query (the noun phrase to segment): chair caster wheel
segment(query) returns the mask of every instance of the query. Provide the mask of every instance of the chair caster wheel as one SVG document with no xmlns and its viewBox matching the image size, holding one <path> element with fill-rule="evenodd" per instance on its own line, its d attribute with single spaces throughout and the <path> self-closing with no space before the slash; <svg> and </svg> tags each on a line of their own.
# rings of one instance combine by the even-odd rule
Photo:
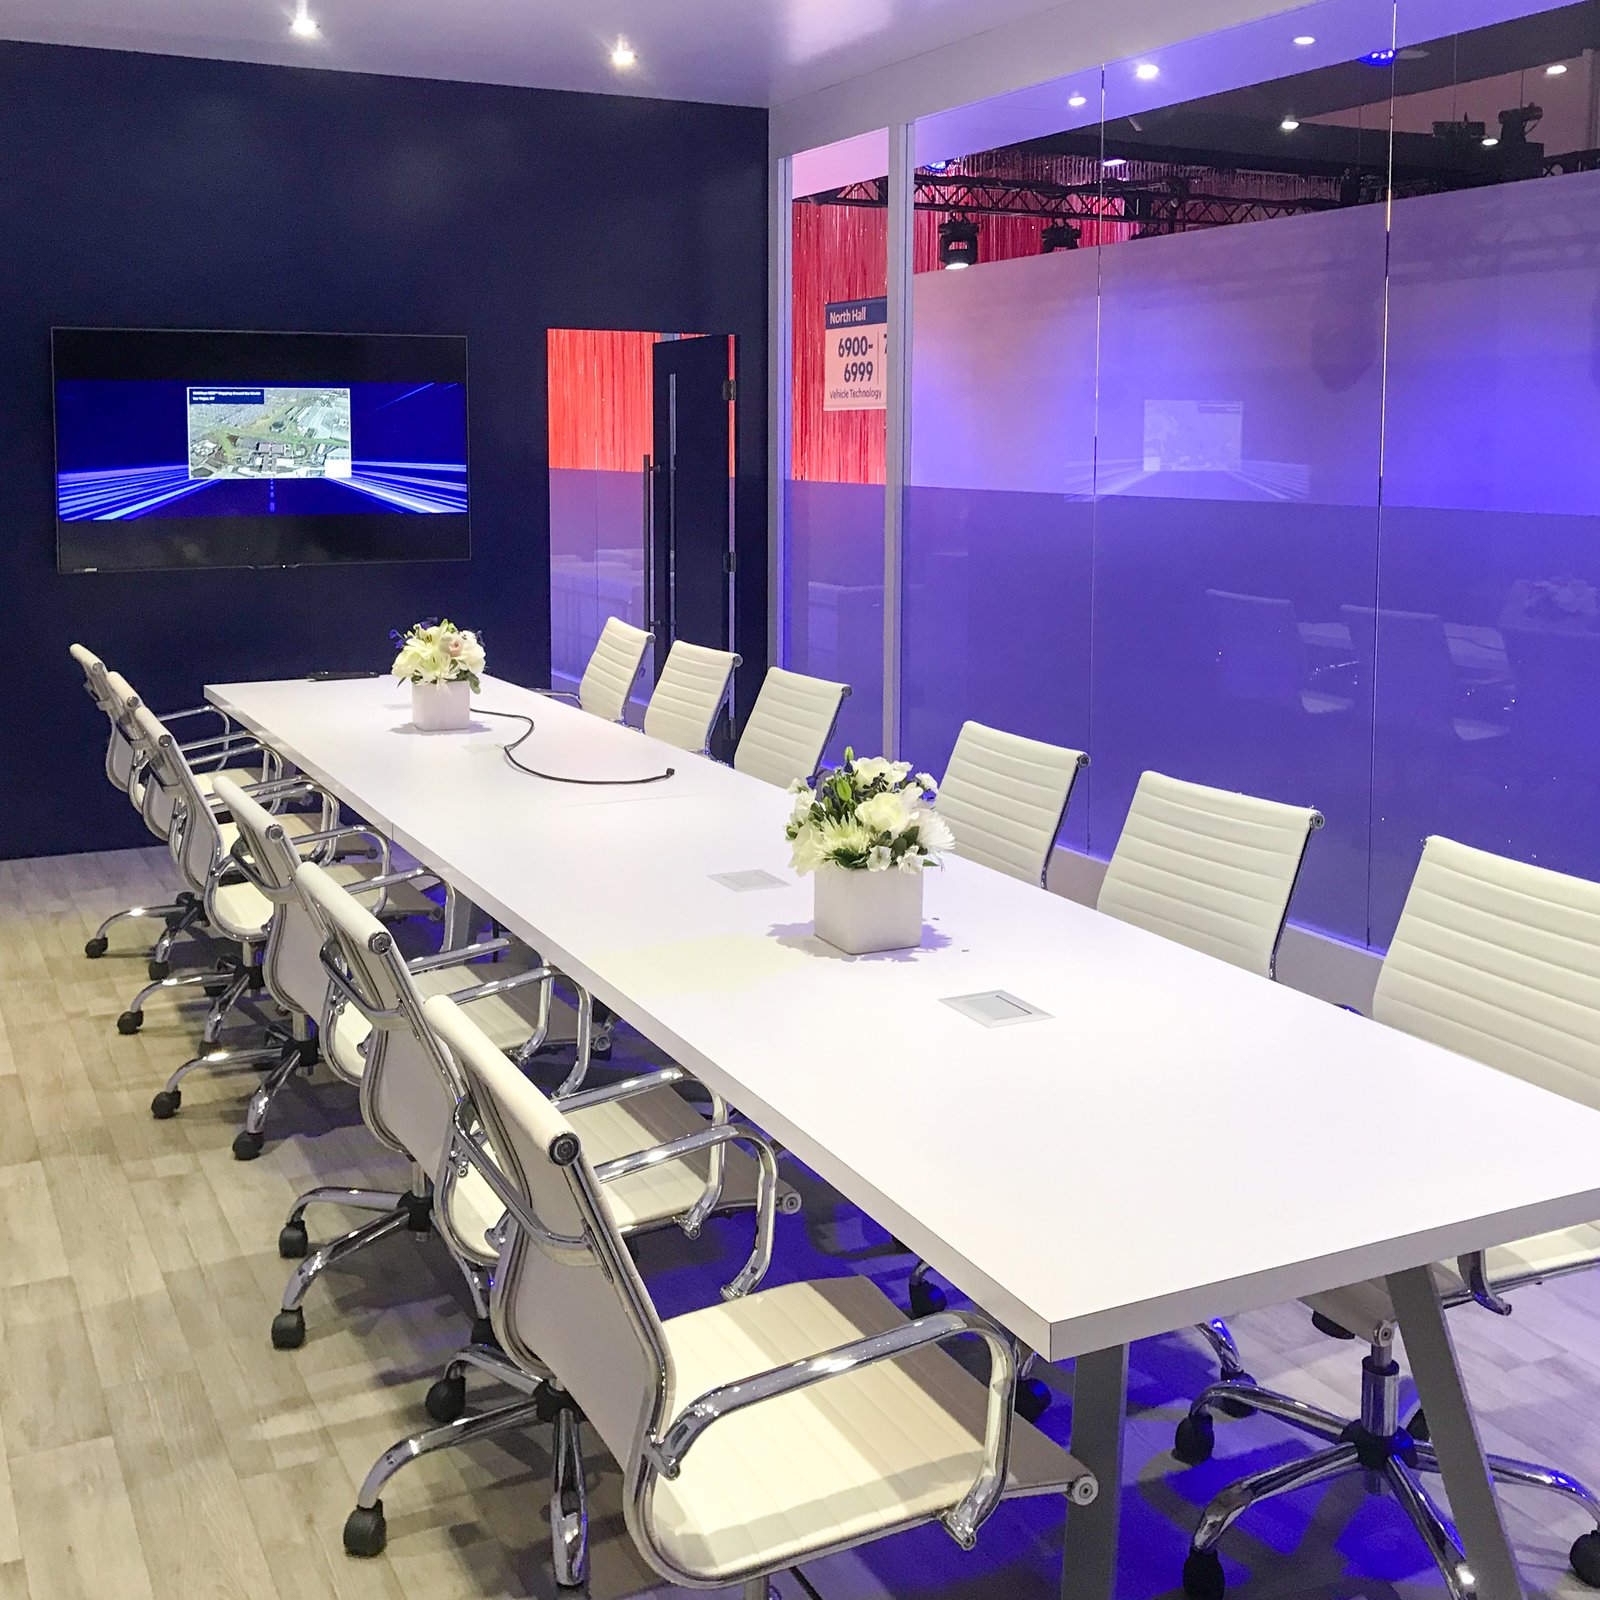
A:
<svg viewBox="0 0 1600 1600">
<path fill-rule="evenodd" d="M 361 1558 L 370 1558 L 381 1554 L 385 1548 L 387 1535 L 385 1519 L 381 1500 L 370 1508 L 358 1507 L 351 1512 L 346 1521 L 343 1532 L 343 1546 L 349 1555 Z"/>
<path fill-rule="evenodd" d="M 232 1143 L 232 1152 L 235 1159 L 241 1161 L 255 1160 L 261 1153 L 264 1146 L 264 1137 L 261 1133 L 241 1130 L 235 1137 Z"/>
<path fill-rule="evenodd" d="M 144 1020 L 142 1011 L 126 1011 L 117 1018 L 117 1030 L 121 1035 L 130 1036 L 137 1033 L 140 1029 Z"/>
<path fill-rule="evenodd" d="M 1231 1418 L 1242 1419 L 1255 1414 L 1255 1407 L 1241 1399 L 1224 1398 L 1217 1401 L 1217 1408 Z M 1249 1374 L 1241 1373 L 1228 1375 L 1243 1383 L 1254 1383 L 1253 1379 Z"/>
<path fill-rule="evenodd" d="M 1570 1548 L 1569 1559 L 1573 1572 L 1584 1585 L 1591 1588 L 1600 1588 L 1600 1531 L 1590 1531 L 1580 1536 Z"/>
<path fill-rule="evenodd" d="M 292 1260 L 305 1258 L 309 1248 L 308 1233 L 304 1222 L 290 1222 L 282 1228 L 278 1237 L 278 1253 L 282 1259 Z"/>
<path fill-rule="evenodd" d="M 947 1297 L 942 1288 L 924 1279 L 912 1280 L 909 1286 L 909 1304 L 914 1317 L 932 1316 L 947 1309 Z"/>
<path fill-rule="evenodd" d="M 1424 1410 L 1420 1406 L 1405 1424 L 1406 1430 L 1414 1440 L 1421 1442 L 1429 1442 L 1431 1437 L 1427 1418 Z"/>
<path fill-rule="evenodd" d="M 1016 1412 L 1022 1419 L 1030 1423 L 1036 1422 L 1050 1406 L 1053 1396 L 1049 1386 L 1039 1379 L 1030 1377 L 1018 1380 L 1015 1402 Z"/>
<path fill-rule="evenodd" d="M 435 1381 L 425 1395 L 425 1409 L 431 1418 L 441 1424 L 453 1423 L 463 1415 L 466 1405 L 466 1381 L 463 1375 L 446 1376 Z"/>
<path fill-rule="evenodd" d="M 1185 1559 L 1182 1577 L 1183 1592 L 1193 1600 L 1222 1600 L 1226 1587 L 1224 1572 L 1220 1557 L 1213 1551 L 1191 1551 Z"/>
<path fill-rule="evenodd" d="M 181 1091 L 177 1089 L 164 1089 L 156 1094 L 152 1099 L 150 1108 L 152 1116 L 158 1120 L 169 1120 L 176 1114 L 181 1105 Z"/>
<path fill-rule="evenodd" d="M 487 1317 L 474 1318 L 470 1336 L 471 1343 L 498 1349 L 499 1342 L 494 1330 L 492 1320 Z"/>
<path fill-rule="evenodd" d="M 1214 1450 L 1214 1424 L 1210 1414 L 1191 1412 L 1180 1421 L 1176 1430 L 1172 1452 L 1176 1459 L 1186 1465 L 1199 1465 L 1210 1459 Z"/>
<path fill-rule="evenodd" d="M 591 1044 L 590 1053 L 590 1060 L 605 1061 L 611 1059 L 613 1048 L 612 1041 L 608 1038 L 602 1041 L 598 1041 Z"/>
<path fill-rule="evenodd" d="M 299 1348 L 303 1345 L 305 1338 L 305 1320 L 303 1311 L 298 1307 L 291 1310 L 280 1311 L 274 1318 L 271 1327 L 271 1338 L 274 1348 L 284 1350 Z"/>
<path fill-rule="evenodd" d="M 171 975 L 171 963 L 163 960 L 150 960 L 147 964 L 148 974 L 151 981 L 163 981 Z"/>
<path fill-rule="evenodd" d="M 109 945 L 108 939 L 102 935 L 87 940 L 84 947 L 84 954 L 90 959 L 97 959 L 103 956 L 107 952 Z"/>
</svg>

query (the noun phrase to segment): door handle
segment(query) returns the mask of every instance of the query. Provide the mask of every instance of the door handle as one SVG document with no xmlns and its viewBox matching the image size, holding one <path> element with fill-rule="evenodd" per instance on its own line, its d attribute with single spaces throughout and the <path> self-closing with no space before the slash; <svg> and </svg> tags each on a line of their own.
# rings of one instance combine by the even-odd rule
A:
<svg viewBox="0 0 1600 1600">
<path fill-rule="evenodd" d="M 655 625 L 653 480 L 652 457 L 647 453 L 643 456 L 642 475 L 642 526 L 643 620 L 646 630 L 653 631 Z"/>
</svg>

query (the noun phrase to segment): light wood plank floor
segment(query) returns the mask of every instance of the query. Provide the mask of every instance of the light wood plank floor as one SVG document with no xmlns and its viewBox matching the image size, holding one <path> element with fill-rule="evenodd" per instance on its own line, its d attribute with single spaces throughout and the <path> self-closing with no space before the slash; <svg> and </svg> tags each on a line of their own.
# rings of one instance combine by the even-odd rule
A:
<svg viewBox="0 0 1600 1600">
<path fill-rule="evenodd" d="M 339 1533 L 359 1480 L 378 1451 L 422 1424 L 422 1392 L 467 1328 L 457 1275 L 433 1242 L 395 1239 L 311 1292 L 305 1348 L 276 1353 L 266 1333 L 288 1270 L 275 1253 L 276 1230 L 294 1194 L 316 1182 L 402 1183 L 404 1174 L 364 1136 L 349 1091 L 323 1080 L 285 1096 L 264 1157 L 241 1165 L 229 1153 L 247 1082 L 190 1078 L 179 1118 L 153 1122 L 148 1099 L 192 1046 L 197 1010 L 153 1005 L 142 1035 L 119 1038 L 113 1020 L 143 979 L 142 931 L 121 927 L 105 960 L 86 961 L 81 943 L 109 909 L 166 893 L 172 881 L 161 851 L 0 863 L 0 1600 L 471 1600 L 554 1595 L 547 1556 L 546 1441 L 537 1436 L 426 1459 L 391 1485 L 389 1553 L 366 1564 L 343 1556 Z M 1489 1443 L 1600 1481 L 1599 1277 L 1524 1293 L 1512 1320 L 1459 1312 L 1453 1322 Z M 1195 1508 L 1228 1479 L 1302 1448 L 1265 1419 L 1219 1422 L 1217 1459 L 1189 1472 L 1168 1455 L 1172 1426 L 1209 1368 L 1191 1335 L 1174 1335 L 1135 1350 L 1122 1600 L 1173 1594 Z M 1227 1541 L 1233 1595 L 1331 1600 L 1406 1600 L 1443 1591 L 1395 1507 L 1347 1484 L 1262 1508 Z M 923 1531 L 807 1569 L 825 1600 L 887 1596 L 1015 1597 L 1056 1594 L 1060 1513 L 1004 1507 L 966 1558 L 938 1531 Z M 807 1213 L 781 1233 L 774 1281 L 854 1269 L 902 1293 L 906 1264 L 876 1227 L 800 1171 Z M 1317 1336 L 1298 1307 L 1243 1316 L 1235 1328 L 1256 1375 L 1339 1410 L 1354 1409 L 1358 1350 Z M 605 1600 L 659 1592 L 622 1529 L 617 1469 L 596 1450 L 590 1464 L 594 1595 Z M 1513 1494 L 1508 1511 L 1532 1594 L 1582 1596 L 1564 1558 L 1584 1519 L 1543 1496 Z M 641 1263 L 673 1310 L 703 1297 L 744 1244 L 733 1221 L 711 1241 L 649 1240 Z M 1474 1159 L 1471 1152 L 1432 1152 L 1397 1128 L 1397 1159 Z M 1066 1433 L 1064 1398 L 1046 1416 L 1050 1432 Z M 313 1216 L 313 1236 L 326 1236 L 342 1218 Z M 1337 1204 L 1337 1173 L 1320 1176 Z"/>
</svg>

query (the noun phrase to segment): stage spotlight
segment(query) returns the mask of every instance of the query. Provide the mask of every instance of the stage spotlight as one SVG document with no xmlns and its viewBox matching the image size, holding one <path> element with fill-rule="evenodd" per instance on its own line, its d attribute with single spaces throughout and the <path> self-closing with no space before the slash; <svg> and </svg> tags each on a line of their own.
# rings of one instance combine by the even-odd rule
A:
<svg viewBox="0 0 1600 1600">
<path fill-rule="evenodd" d="M 1146 62 L 1138 64 L 1135 69 L 1135 77 L 1141 81 L 1151 81 L 1159 76 L 1160 69 L 1158 65 Z"/>
<path fill-rule="evenodd" d="M 1555 77 L 1563 75 L 1567 73 L 1568 69 L 1567 65 L 1563 63 L 1555 63 L 1546 67 L 1545 71 L 1545 75 L 1549 77 Z"/>
<path fill-rule="evenodd" d="M 614 67 L 620 70 L 627 70 L 636 64 L 636 54 L 625 38 L 619 36 L 611 52 L 611 61 Z"/>
<path fill-rule="evenodd" d="M 1045 255 L 1061 251 L 1078 249 L 1081 237 L 1081 229 L 1070 222 L 1063 220 L 1056 220 L 1047 224 L 1041 232 L 1041 253 Z"/>
<path fill-rule="evenodd" d="M 1292 132 L 1296 130 L 1300 127 L 1299 120 L 1292 115 L 1284 117 L 1280 123 L 1280 129 L 1285 132 Z"/>
<path fill-rule="evenodd" d="M 1529 131 L 1542 120 L 1543 108 L 1533 102 L 1519 107 L 1503 110 L 1497 114 L 1500 127 L 1500 141 L 1508 145 L 1527 145 Z"/>
<path fill-rule="evenodd" d="M 1484 137 L 1481 141 L 1481 145 L 1485 148 L 1492 148 L 1497 147 L 1500 141 L 1496 136 L 1489 135 Z"/>
<path fill-rule="evenodd" d="M 1316 37 L 1308 34 L 1303 34 L 1294 37 L 1292 41 L 1295 46 L 1302 47 L 1307 47 L 1316 44 Z"/>
<path fill-rule="evenodd" d="M 1074 94 L 1068 98 L 1067 105 L 1074 109 L 1083 107 L 1087 102 L 1087 97 L 1081 94 Z"/>
<path fill-rule="evenodd" d="M 308 39 L 316 38 L 320 33 L 319 25 L 314 17 L 310 15 L 305 0 L 300 0 L 290 25 L 292 33 L 299 38 Z"/>
<path fill-rule="evenodd" d="M 941 265 L 948 270 L 961 270 L 977 263 L 979 231 L 977 224 L 969 218 L 954 215 L 939 226 L 939 248 Z"/>
</svg>

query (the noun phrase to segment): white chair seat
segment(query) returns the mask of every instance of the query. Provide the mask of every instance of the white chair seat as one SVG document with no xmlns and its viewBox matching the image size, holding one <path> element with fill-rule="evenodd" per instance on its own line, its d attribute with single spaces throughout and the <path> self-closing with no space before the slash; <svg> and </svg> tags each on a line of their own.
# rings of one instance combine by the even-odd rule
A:
<svg viewBox="0 0 1600 1600">
<path fill-rule="evenodd" d="M 710 1427 L 685 1457 L 679 1479 L 656 1484 L 651 1521 L 673 1561 L 709 1578 L 757 1567 L 777 1567 L 811 1549 L 836 1546 L 952 1507 L 970 1486 L 982 1456 L 987 1388 L 943 1350 L 928 1346 L 900 1361 L 878 1363 L 735 1413 Z M 905 1324 L 904 1315 L 867 1279 L 849 1277 L 780 1287 L 674 1318 L 663 1324 L 676 1369 L 672 1414 L 709 1389 Z M 1019 1417 L 1014 1424 L 1007 1494 L 1067 1484 L 1078 1474 L 1071 1457 Z"/>
<path fill-rule="evenodd" d="M 1487 1250 L 1484 1263 L 1491 1288 L 1516 1282 L 1525 1282 L 1531 1274 L 1556 1274 L 1600 1263 L 1600 1221 L 1556 1230 Z M 1396 1314 L 1383 1279 L 1374 1279 L 1307 1298 L 1303 1303 L 1362 1340 L 1369 1340 L 1381 1324 L 1396 1322 Z M 1441 1294 L 1447 1298 L 1459 1297 L 1466 1287 L 1454 1261 L 1434 1264 L 1433 1274 Z"/>
</svg>

